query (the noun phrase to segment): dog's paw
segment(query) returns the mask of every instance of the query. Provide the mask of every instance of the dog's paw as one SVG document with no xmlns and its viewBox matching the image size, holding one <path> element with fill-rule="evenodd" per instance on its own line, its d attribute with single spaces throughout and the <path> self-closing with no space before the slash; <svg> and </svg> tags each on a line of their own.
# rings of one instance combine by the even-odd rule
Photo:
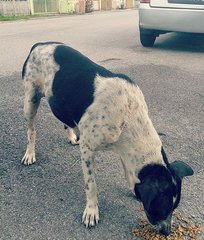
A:
<svg viewBox="0 0 204 240">
<path fill-rule="evenodd" d="M 77 136 L 76 138 L 69 139 L 71 144 L 74 145 L 79 145 L 79 142 L 81 141 L 77 140 Z"/>
<path fill-rule="evenodd" d="M 21 161 L 21 163 L 22 163 L 26 165 L 30 165 L 34 163 L 35 161 L 36 163 L 35 153 L 33 152 L 31 152 L 27 150 L 24 156 Z"/>
<path fill-rule="evenodd" d="M 67 136 L 72 145 L 78 145 L 79 144 L 79 140 L 78 140 L 76 135 L 73 129 L 69 127 L 67 129 Z"/>
<path fill-rule="evenodd" d="M 98 205 L 95 205 L 95 207 L 86 206 L 86 207 L 83 214 L 82 221 L 87 228 L 89 227 L 96 226 L 94 225 L 98 224 L 99 220 L 99 212 Z"/>
</svg>

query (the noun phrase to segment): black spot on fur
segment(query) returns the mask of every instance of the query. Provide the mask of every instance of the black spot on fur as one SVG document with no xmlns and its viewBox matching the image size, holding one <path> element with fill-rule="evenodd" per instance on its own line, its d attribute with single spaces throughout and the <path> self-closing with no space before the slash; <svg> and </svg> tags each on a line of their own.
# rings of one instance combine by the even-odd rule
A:
<svg viewBox="0 0 204 240">
<path fill-rule="evenodd" d="M 42 94 L 39 89 L 39 86 L 34 85 L 33 88 L 34 86 L 34 91 L 35 91 L 33 96 L 31 100 L 32 103 L 35 104 L 39 103 L 40 99 L 42 98 Z"/>
<path fill-rule="evenodd" d="M 139 118 L 137 118 L 137 122 L 140 124 L 142 124 L 142 120 Z"/>
<path fill-rule="evenodd" d="M 87 168 L 91 167 L 90 166 L 90 161 L 88 160 L 87 159 L 86 164 Z"/>
<path fill-rule="evenodd" d="M 88 181 L 88 183 L 94 182 L 95 181 L 91 178 L 89 178 Z"/>
</svg>

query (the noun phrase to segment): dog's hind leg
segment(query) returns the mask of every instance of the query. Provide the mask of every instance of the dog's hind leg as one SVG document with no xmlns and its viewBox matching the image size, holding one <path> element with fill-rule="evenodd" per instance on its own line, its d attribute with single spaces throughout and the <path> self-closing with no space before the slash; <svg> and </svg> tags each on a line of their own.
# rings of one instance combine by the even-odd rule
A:
<svg viewBox="0 0 204 240">
<path fill-rule="evenodd" d="M 64 125 L 64 127 L 67 131 L 67 136 L 72 145 L 78 145 L 79 144 L 79 140 L 78 140 L 76 135 L 74 131 L 75 130 L 66 125 Z"/>
<path fill-rule="evenodd" d="M 23 156 L 22 161 L 25 165 L 29 165 L 32 164 L 36 161 L 35 154 L 35 143 L 36 133 L 34 123 L 35 117 L 37 113 L 37 110 L 39 106 L 41 97 L 43 96 L 40 90 L 40 86 L 33 83 L 35 82 L 31 82 L 26 79 L 25 82 L 25 90 L 24 109 L 24 115 L 27 121 L 28 130 L 27 131 L 27 148 L 24 157 Z"/>
</svg>

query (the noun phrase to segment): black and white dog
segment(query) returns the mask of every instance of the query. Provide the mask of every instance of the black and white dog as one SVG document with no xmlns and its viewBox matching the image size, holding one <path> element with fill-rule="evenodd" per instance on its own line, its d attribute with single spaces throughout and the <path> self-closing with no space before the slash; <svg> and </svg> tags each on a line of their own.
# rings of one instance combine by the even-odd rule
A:
<svg viewBox="0 0 204 240">
<path fill-rule="evenodd" d="M 169 164 L 160 139 L 148 115 L 148 109 L 143 95 L 139 87 L 128 77 L 122 74 L 116 74 L 98 65 L 77 51 L 59 42 L 48 42 L 46 43 L 38 43 L 33 46 L 28 57 L 25 62 L 22 73 L 25 87 L 24 113 L 28 123 L 28 140 L 27 149 L 22 161 L 26 165 L 32 164 L 36 161 L 35 154 L 35 134 L 34 120 L 42 97 L 46 97 L 54 115 L 68 127 L 68 134 L 70 141 L 74 144 L 78 143 L 73 128 L 78 127 L 80 134 L 80 146 L 82 166 L 84 177 L 87 202 L 82 219 L 83 223 L 87 226 L 93 226 L 99 222 L 99 212 L 96 185 L 94 171 L 94 153 L 99 150 L 111 150 L 119 154 L 121 158 L 127 180 L 130 188 L 135 194 L 138 200 L 142 201 L 147 217 L 151 224 L 158 226 L 160 232 L 166 235 L 170 234 L 172 213 L 174 209 L 178 206 L 180 199 L 182 178 L 193 174 L 191 167 L 179 160 Z"/>
</svg>

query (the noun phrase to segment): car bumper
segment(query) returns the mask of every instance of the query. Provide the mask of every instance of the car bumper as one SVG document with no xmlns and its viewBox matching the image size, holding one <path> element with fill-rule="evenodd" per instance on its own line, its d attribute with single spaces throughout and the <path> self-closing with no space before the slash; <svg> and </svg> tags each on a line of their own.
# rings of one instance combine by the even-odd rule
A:
<svg viewBox="0 0 204 240">
<path fill-rule="evenodd" d="M 184 32 L 197 33 L 204 33 L 204 10 L 196 9 L 197 10 L 189 9 L 185 9 L 153 8 L 151 7 L 147 4 L 140 4 L 139 10 L 140 28 L 144 29 L 148 29 L 164 31 Z"/>
</svg>

